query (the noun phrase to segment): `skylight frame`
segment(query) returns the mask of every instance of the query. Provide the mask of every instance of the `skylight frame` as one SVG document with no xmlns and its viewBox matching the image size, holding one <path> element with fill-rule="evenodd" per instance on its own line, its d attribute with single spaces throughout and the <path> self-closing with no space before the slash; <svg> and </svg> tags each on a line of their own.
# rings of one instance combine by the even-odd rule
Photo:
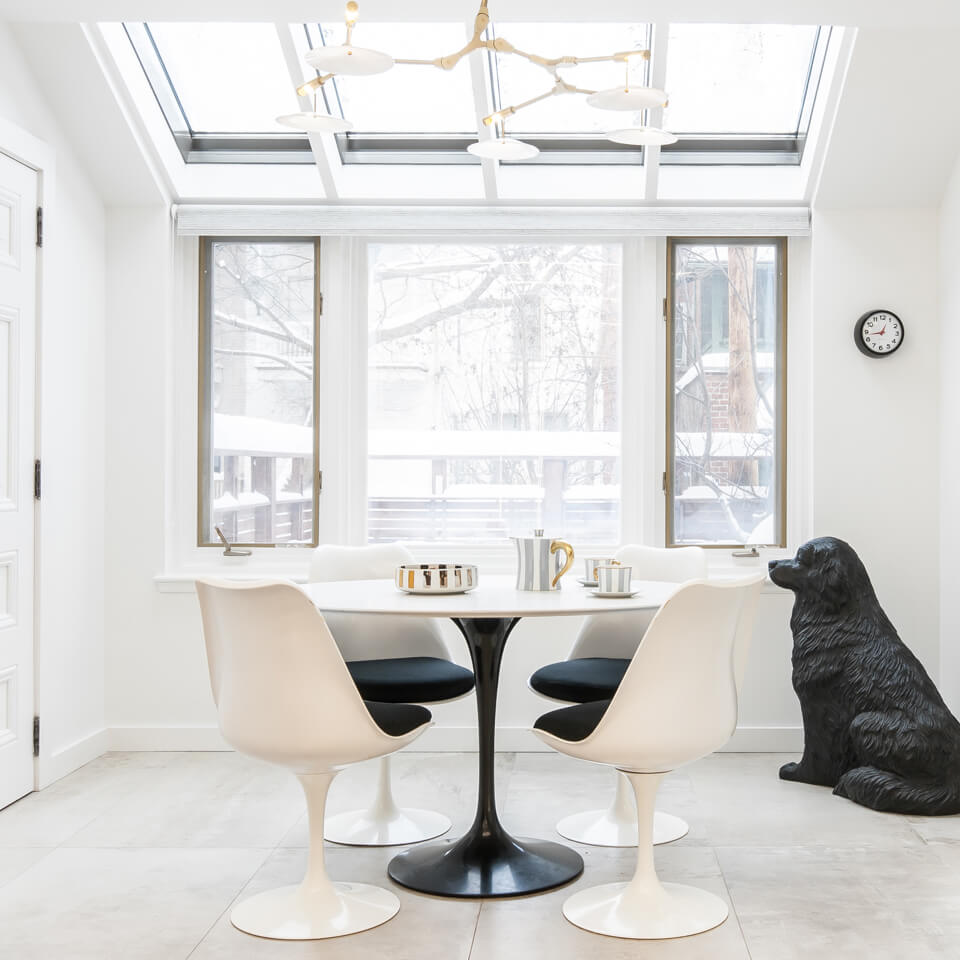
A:
<svg viewBox="0 0 960 960">
<path fill-rule="evenodd" d="M 192 127 L 147 23 L 122 23 L 124 29 L 184 163 L 275 164 L 313 164 L 317 161 L 307 134 L 287 133 L 212 133 L 195 131 Z M 807 136 L 823 75 L 832 28 L 818 25 L 812 47 L 795 133 L 768 135 L 681 134 L 677 143 L 657 149 L 657 163 L 671 166 L 800 166 Z M 336 134 L 335 141 L 341 165 L 481 165 L 479 160 L 466 152 L 466 146 L 476 139 L 476 134 L 352 133 Z M 645 165 L 645 149 L 619 144 L 593 134 L 520 134 L 524 140 L 537 146 L 541 153 L 531 160 L 502 162 L 506 166 L 579 165 Z M 496 57 L 488 51 L 485 86 L 491 112 L 501 106 Z M 335 79 L 320 89 L 329 112 L 344 114 Z M 307 47 L 311 46 L 311 24 L 291 25 L 296 32 L 302 28 Z M 669 24 L 657 24 L 650 27 L 669 30 Z M 322 29 L 318 23 L 315 27 L 322 40 Z"/>
</svg>

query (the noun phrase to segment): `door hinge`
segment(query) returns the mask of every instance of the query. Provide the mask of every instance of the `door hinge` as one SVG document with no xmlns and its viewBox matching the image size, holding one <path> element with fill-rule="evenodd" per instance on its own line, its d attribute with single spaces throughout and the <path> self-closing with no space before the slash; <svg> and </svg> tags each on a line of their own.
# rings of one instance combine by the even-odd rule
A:
<svg viewBox="0 0 960 960">
<path fill-rule="evenodd" d="M 322 492 L 323 486 L 323 470 L 318 471 L 317 484 L 318 482 L 317 488 L 318 492 Z"/>
<path fill-rule="evenodd" d="M 667 474 L 665 470 L 662 474 L 662 490 L 665 494 L 667 491 Z"/>
<path fill-rule="evenodd" d="M 40 720 L 39 716 L 34 716 L 33 721 L 33 755 L 35 758 L 40 756 Z"/>
<path fill-rule="evenodd" d="M 662 315 L 664 322 L 667 322 L 668 310 L 667 298 L 663 298 L 662 303 Z"/>
<path fill-rule="evenodd" d="M 41 462 L 39 459 L 35 459 L 34 468 L 34 496 L 35 500 L 40 500 L 41 496 Z"/>
<path fill-rule="evenodd" d="M 36 209 L 36 246 L 39 248 L 43 246 L 43 208 L 39 205 Z"/>
<path fill-rule="evenodd" d="M 323 294 L 319 293 L 318 295 L 317 312 L 319 316 L 323 316 Z"/>
</svg>

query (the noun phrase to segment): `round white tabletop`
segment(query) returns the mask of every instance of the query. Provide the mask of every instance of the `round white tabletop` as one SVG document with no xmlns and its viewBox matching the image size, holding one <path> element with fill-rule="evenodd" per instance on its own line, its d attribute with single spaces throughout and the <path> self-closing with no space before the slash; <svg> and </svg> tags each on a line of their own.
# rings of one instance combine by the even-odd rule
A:
<svg viewBox="0 0 960 960">
<path fill-rule="evenodd" d="M 465 594 L 408 594 L 400 591 L 390 579 L 321 582 L 306 584 L 303 589 L 321 611 L 472 619 L 477 618 L 515 618 L 597 614 L 659 608 L 679 585 L 671 582 L 633 581 L 631 586 L 638 593 L 630 598 L 606 598 L 595 596 L 590 588 L 584 588 L 575 581 L 565 582 L 560 591 L 517 591 L 513 575 L 482 575 L 476 588 Z"/>
</svg>

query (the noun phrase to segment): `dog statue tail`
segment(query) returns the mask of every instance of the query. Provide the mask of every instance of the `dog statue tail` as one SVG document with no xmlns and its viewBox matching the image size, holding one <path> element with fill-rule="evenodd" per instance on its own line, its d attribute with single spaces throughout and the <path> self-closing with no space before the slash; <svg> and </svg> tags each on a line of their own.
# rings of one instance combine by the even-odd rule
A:
<svg viewBox="0 0 960 960">
<path fill-rule="evenodd" d="M 894 773 L 869 766 L 860 766 L 847 771 L 836 784 L 833 793 L 878 811 L 894 811 L 902 814 L 951 815 L 960 813 L 960 776 L 948 781 L 936 780 L 923 781 L 905 780 Z"/>
</svg>

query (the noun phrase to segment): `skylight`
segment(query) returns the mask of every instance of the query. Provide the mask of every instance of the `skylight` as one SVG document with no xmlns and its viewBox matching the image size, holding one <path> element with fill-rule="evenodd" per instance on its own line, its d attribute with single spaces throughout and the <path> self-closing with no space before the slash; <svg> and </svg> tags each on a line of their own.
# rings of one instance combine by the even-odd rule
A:
<svg viewBox="0 0 960 960">
<path fill-rule="evenodd" d="M 547 56 L 608 54 L 613 51 L 654 49 L 652 61 L 636 60 L 630 67 L 631 83 L 649 84 L 659 75 L 670 98 L 661 126 L 679 135 L 679 142 L 659 149 L 659 162 L 671 164 L 799 164 L 831 30 L 815 26 L 671 24 L 658 44 L 648 23 L 493 23 L 487 29 L 519 48 Z M 124 25 L 185 162 L 313 162 L 308 138 L 276 125 L 275 116 L 301 108 L 293 88 L 313 75 L 301 58 L 312 47 L 343 42 L 343 25 L 331 23 L 281 26 L 265 23 L 155 23 Z M 523 58 L 489 52 L 466 58 L 449 71 L 425 65 L 396 64 L 387 75 L 334 77 L 321 88 L 327 111 L 353 121 L 352 132 L 336 136 L 341 163 L 479 164 L 464 148 L 477 138 L 482 116 L 547 92 L 550 77 Z M 548 97 L 509 118 L 508 132 L 540 147 L 540 156 L 519 163 L 641 164 L 645 151 L 609 142 L 606 132 L 642 121 L 638 116 L 593 109 L 579 93 Z M 470 33 L 465 23 L 363 23 L 363 44 L 409 59 L 431 59 L 460 49 Z M 606 62 L 557 67 L 560 75 L 584 89 L 608 89 L 624 81 L 622 65 Z"/>
<path fill-rule="evenodd" d="M 275 122 L 276 114 L 297 109 L 297 98 L 287 70 L 274 26 L 268 23 L 210 23 L 188 24 L 155 23 L 149 25 L 149 31 L 192 131 L 199 133 L 249 133 L 282 132 Z M 229 76 L 229 85 L 221 81 Z"/>
<path fill-rule="evenodd" d="M 465 60 L 449 71 L 420 66 L 396 65 L 388 76 L 348 76 L 335 78 L 326 94 L 328 110 L 350 118 L 357 133 L 447 134 L 452 133 L 475 138 L 478 119 L 471 83 L 470 65 Z M 415 59 L 436 57 L 438 53 L 458 49 L 465 41 L 465 28 L 459 23 L 418 24 L 414 23 L 364 23 L 363 44 L 376 49 L 396 50 L 399 56 Z M 311 46 L 342 43 L 343 23 L 306 26 Z"/>
</svg>

